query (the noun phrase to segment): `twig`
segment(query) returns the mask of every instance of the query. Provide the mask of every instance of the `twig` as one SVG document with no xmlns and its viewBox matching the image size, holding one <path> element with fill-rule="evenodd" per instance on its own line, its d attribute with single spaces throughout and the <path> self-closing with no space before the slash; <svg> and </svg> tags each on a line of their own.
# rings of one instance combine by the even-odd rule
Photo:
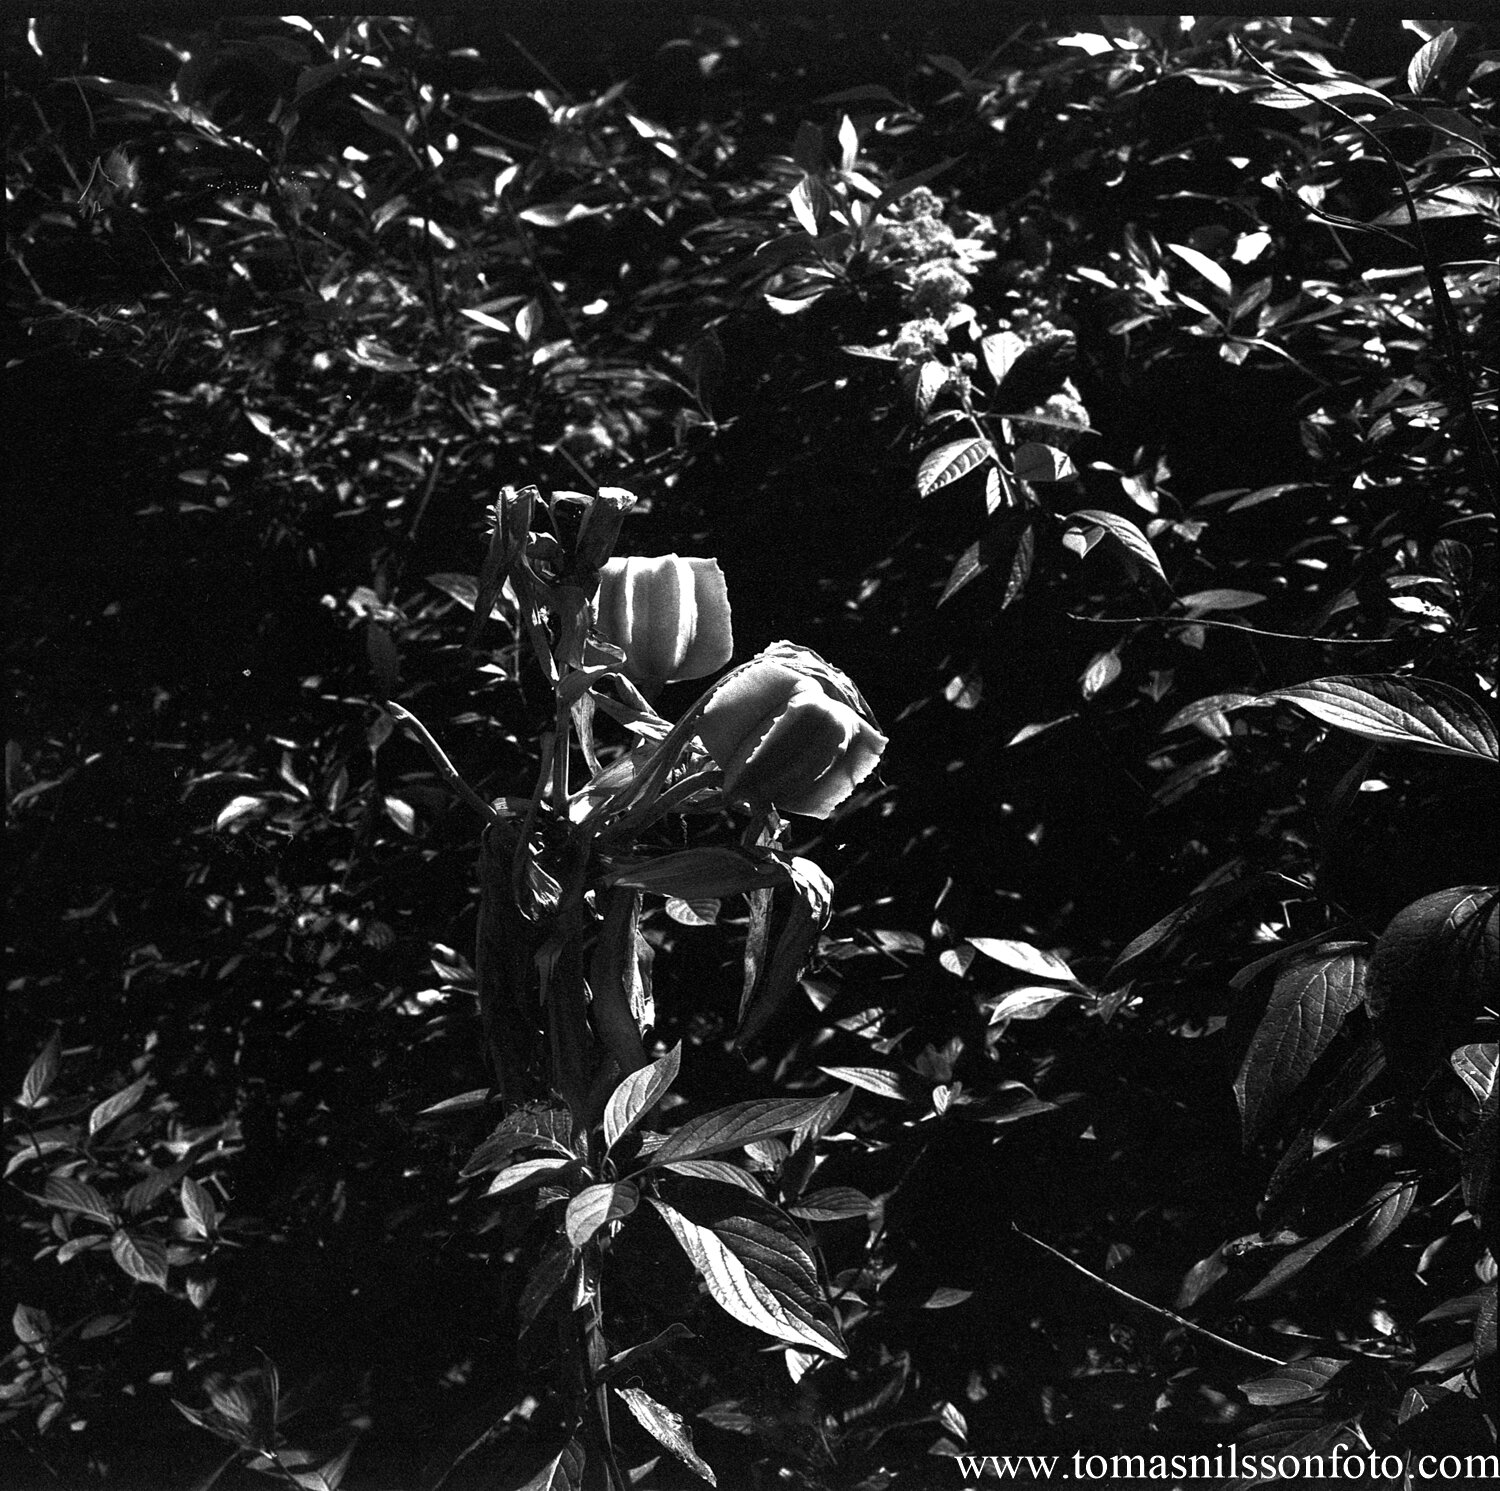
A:
<svg viewBox="0 0 1500 1491">
<path fill-rule="evenodd" d="M 1013 1222 L 1012 1227 L 1019 1235 L 1118 1297 L 1131 1303 L 1190 1332 L 1246 1357 L 1268 1365 L 1280 1368 L 1286 1365 L 1283 1360 L 1257 1351 L 1215 1333 L 1186 1319 L 1179 1314 L 1140 1298 L 1108 1281 L 1052 1246 L 1026 1232 Z"/>
<path fill-rule="evenodd" d="M 1159 616 L 1149 617 L 1144 616 L 1117 618 L 1105 617 L 1089 617 L 1067 612 L 1069 619 L 1089 624 L 1110 625 L 1143 624 L 1161 624 L 1181 626 L 1215 626 L 1265 637 L 1327 645 L 1351 645 L 1360 646 L 1387 645 L 1396 639 L 1388 638 L 1332 638 L 1279 632 L 1204 618 Z"/>
</svg>

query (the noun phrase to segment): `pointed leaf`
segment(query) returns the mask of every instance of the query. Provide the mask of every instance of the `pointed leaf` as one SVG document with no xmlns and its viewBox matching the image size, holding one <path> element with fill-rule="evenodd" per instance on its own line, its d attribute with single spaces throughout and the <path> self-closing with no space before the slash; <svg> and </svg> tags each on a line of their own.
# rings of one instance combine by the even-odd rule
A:
<svg viewBox="0 0 1500 1491">
<path fill-rule="evenodd" d="M 165 1246 L 156 1238 L 119 1229 L 110 1239 L 110 1250 L 119 1267 L 133 1279 L 152 1284 L 164 1290 L 167 1286 L 168 1261 Z"/>
<path fill-rule="evenodd" d="M 1413 56 L 1407 68 L 1406 79 L 1410 93 L 1422 95 L 1453 51 L 1457 40 L 1457 32 L 1449 26 L 1423 44 Z"/>
<path fill-rule="evenodd" d="M 1335 1375 L 1347 1365 L 1347 1359 L 1313 1356 L 1288 1363 L 1271 1374 L 1240 1384 L 1240 1389 L 1252 1404 L 1259 1406 L 1278 1406 L 1311 1398 L 1322 1392 Z"/>
<path fill-rule="evenodd" d="M 138 1079 L 123 1090 L 102 1101 L 91 1111 L 88 1122 L 88 1131 L 91 1136 L 135 1106 L 145 1091 L 148 1080 L 144 1077 Z"/>
<path fill-rule="evenodd" d="M 210 1194 L 199 1182 L 190 1177 L 184 1177 L 181 1184 L 180 1196 L 186 1218 L 193 1231 L 206 1239 L 212 1235 L 218 1223 L 218 1210 Z"/>
<path fill-rule="evenodd" d="M 738 1148 L 752 1141 L 792 1130 L 822 1108 L 826 1100 L 820 1097 L 807 1099 L 763 1099 L 739 1103 L 689 1121 L 671 1133 L 649 1158 L 649 1165 L 660 1166 L 670 1162 L 706 1157 Z"/>
<path fill-rule="evenodd" d="M 603 1130 L 606 1148 L 612 1148 L 621 1135 L 629 1131 L 644 1113 L 648 1112 L 671 1087 L 679 1072 L 681 1056 L 680 1041 L 665 1056 L 627 1076 L 615 1089 L 608 1102 L 603 1121 Z"/>
<path fill-rule="evenodd" d="M 560 1178 L 560 1173 L 574 1164 L 574 1160 L 558 1157 L 550 1157 L 518 1162 L 501 1171 L 487 1190 L 486 1195 L 516 1194 L 533 1189 L 552 1179 Z"/>
<path fill-rule="evenodd" d="M 1278 976 L 1267 1008 L 1244 1057 L 1234 1088 L 1241 1113 L 1246 1141 L 1252 1140 L 1305 1077 L 1336 1034 L 1348 1014 L 1363 999 L 1366 959 L 1361 951 L 1346 950 L 1299 960 Z"/>
<path fill-rule="evenodd" d="M 981 351 L 987 368 L 997 387 L 1003 382 L 1007 374 L 1027 348 L 1027 344 L 1015 332 L 1001 331 L 983 337 L 981 344 Z"/>
<path fill-rule="evenodd" d="M 514 1111 L 501 1121 L 492 1134 L 478 1146 L 460 1172 L 461 1177 L 466 1179 L 505 1163 L 511 1154 L 523 1149 L 546 1149 L 561 1155 L 570 1154 L 571 1116 L 566 1109 L 526 1107 Z"/>
<path fill-rule="evenodd" d="M 1388 675 L 1348 675 L 1323 678 L 1264 694 L 1263 698 L 1290 701 L 1323 723 L 1366 739 L 1494 762 L 1500 757 L 1495 726 L 1477 704 L 1460 691 L 1434 680 Z"/>
<path fill-rule="evenodd" d="M 1024 941 L 985 937 L 971 937 L 965 939 L 967 943 L 986 956 L 1020 972 L 1043 978 L 1074 982 L 1074 976 L 1066 961 L 1054 954 L 1045 952 Z"/>
<path fill-rule="evenodd" d="M 1500 1048 L 1495 1042 L 1465 1044 L 1453 1052 L 1450 1058 L 1451 1065 L 1481 1105 L 1496 1088 L 1497 1054 Z"/>
<path fill-rule="evenodd" d="M 55 1030 L 27 1071 L 18 1101 L 21 1106 L 29 1108 L 38 1106 L 48 1093 L 59 1068 L 60 1046 L 60 1032 Z"/>
<path fill-rule="evenodd" d="M 1234 292 L 1231 278 L 1221 265 L 1201 252 L 1184 245 L 1169 243 L 1165 247 L 1194 269 L 1211 284 L 1227 296 Z"/>
<path fill-rule="evenodd" d="M 599 1230 L 610 1222 L 630 1214 L 636 1209 L 639 1197 L 636 1187 L 628 1182 L 589 1185 L 571 1199 L 566 1209 L 564 1227 L 567 1237 L 575 1248 L 582 1248 Z"/>
<path fill-rule="evenodd" d="M 517 1491 L 582 1491 L 586 1458 L 584 1449 L 575 1439 L 562 1450 Z"/>
<path fill-rule="evenodd" d="M 988 440 L 976 436 L 946 443 L 924 457 L 919 467 L 917 478 L 918 495 L 924 497 L 958 480 L 994 455 L 994 449 Z"/>
<path fill-rule="evenodd" d="M 671 1161 L 664 1168 L 674 1174 L 707 1180 L 738 1187 L 759 1196 L 764 1194 L 759 1182 L 739 1165 L 727 1161 L 711 1159 Z"/>
<path fill-rule="evenodd" d="M 518 1300 L 517 1308 L 523 1334 L 572 1272 L 577 1255 L 567 1239 L 559 1239 L 543 1256 L 532 1270 Z"/>
<path fill-rule="evenodd" d="M 688 1466 L 692 1471 L 711 1485 L 717 1486 L 715 1474 L 696 1452 L 682 1417 L 655 1400 L 640 1388 L 615 1388 L 614 1391 L 641 1425 L 655 1438 Z"/>
<path fill-rule="evenodd" d="M 1028 442 L 1017 448 L 1014 457 L 1014 473 L 1018 479 L 1032 483 L 1049 483 L 1067 480 L 1077 475 L 1073 462 L 1065 452 L 1040 442 Z"/>
<path fill-rule="evenodd" d="M 937 603 L 940 607 L 953 595 L 984 571 L 989 565 L 982 551 L 982 541 L 975 541 L 966 548 L 954 565 Z"/>
<path fill-rule="evenodd" d="M 53 1177 L 47 1181 L 42 1199 L 47 1203 L 62 1209 L 76 1211 L 106 1224 L 113 1224 L 114 1212 L 109 1200 L 90 1184 L 67 1177 Z"/>
<path fill-rule="evenodd" d="M 252 817 L 262 816 L 271 809 L 272 804 L 269 799 L 251 795 L 237 795 L 221 809 L 215 819 L 214 826 L 216 830 L 234 829 Z"/>
<path fill-rule="evenodd" d="M 822 1294 L 815 1264 L 795 1224 L 772 1204 L 704 1182 L 686 1181 L 674 1193 L 674 1204 L 652 1200 L 719 1305 L 741 1322 L 792 1345 L 808 1346 L 842 1359 L 847 1355 L 835 1320 Z"/>
<path fill-rule="evenodd" d="M 44 1309 L 18 1302 L 13 1312 L 12 1327 L 17 1339 L 24 1344 L 37 1344 L 50 1335 L 52 1328 L 50 1318 Z"/>
<path fill-rule="evenodd" d="M 823 1221 L 855 1218 L 869 1215 L 875 1205 L 871 1198 L 855 1188 L 843 1186 L 821 1188 L 804 1196 L 787 1208 L 791 1214 L 809 1220 Z"/>
<path fill-rule="evenodd" d="M 418 1117 L 425 1117 L 472 1111 L 486 1105 L 490 1097 L 490 1088 L 478 1088 L 441 1101 L 419 1111 Z"/>
<path fill-rule="evenodd" d="M 1041 1018 L 1065 1001 L 1082 997 L 1077 991 L 1060 989 L 1055 986 L 1030 986 L 1012 990 L 1001 996 L 992 1007 L 989 1021 L 992 1025 L 1008 1019 L 1033 1020 Z"/>
<path fill-rule="evenodd" d="M 1082 509 L 1068 514 L 1064 544 L 1084 554 L 1101 533 L 1116 541 L 1129 557 L 1167 583 L 1160 562 L 1147 536 L 1130 520 L 1103 510 Z M 1091 538 L 1090 528 L 1096 530 Z"/>
<path fill-rule="evenodd" d="M 837 1080 L 877 1095 L 901 1101 L 909 1100 L 909 1094 L 905 1091 L 898 1073 L 885 1069 L 857 1066 L 823 1066 L 818 1069 Z"/>
</svg>

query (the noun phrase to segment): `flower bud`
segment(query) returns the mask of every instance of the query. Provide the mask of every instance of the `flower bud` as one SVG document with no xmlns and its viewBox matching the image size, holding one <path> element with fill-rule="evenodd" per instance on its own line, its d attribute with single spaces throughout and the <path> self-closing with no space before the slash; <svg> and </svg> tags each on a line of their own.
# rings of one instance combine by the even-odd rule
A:
<svg viewBox="0 0 1500 1491">
<path fill-rule="evenodd" d="M 607 641 L 625 650 L 627 676 L 649 689 L 674 680 L 705 677 L 727 663 L 734 647 L 725 578 L 715 559 L 668 557 L 612 559 L 603 566 L 594 605 L 596 630 Z"/>
<path fill-rule="evenodd" d="M 725 679 L 706 699 L 698 724 L 698 736 L 724 772 L 724 790 L 729 800 L 822 819 L 828 817 L 874 769 L 888 741 L 877 729 L 861 696 L 848 679 L 810 652 L 783 643 L 775 645 Z"/>
</svg>

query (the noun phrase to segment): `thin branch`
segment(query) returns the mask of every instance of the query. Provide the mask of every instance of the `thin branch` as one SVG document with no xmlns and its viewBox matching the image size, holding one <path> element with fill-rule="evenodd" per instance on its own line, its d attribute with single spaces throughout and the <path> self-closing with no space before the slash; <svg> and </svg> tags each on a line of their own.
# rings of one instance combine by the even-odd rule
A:
<svg viewBox="0 0 1500 1491">
<path fill-rule="evenodd" d="M 1106 617 L 1090 617 L 1067 612 L 1068 619 L 1090 624 L 1104 625 L 1159 624 L 1182 626 L 1211 626 L 1238 631 L 1258 636 L 1326 645 L 1341 645 L 1360 646 L 1389 645 L 1395 638 L 1334 638 L 1279 632 L 1205 618 L 1154 616 L 1143 616 L 1116 618 Z"/>
<path fill-rule="evenodd" d="M 1287 1365 L 1283 1360 L 1260 1352 L 1212 1332 L 1174 1312 L 1140 1298 L 1106 1280 L 1057 1249 L 1026 1232 L 1013 1222 L 1012 1227 L 1019 1235 L 1118 1297 L 1135 1305 L 1192 1333 L 1257 1362 L 1279 1368 Z"/>
</svg>

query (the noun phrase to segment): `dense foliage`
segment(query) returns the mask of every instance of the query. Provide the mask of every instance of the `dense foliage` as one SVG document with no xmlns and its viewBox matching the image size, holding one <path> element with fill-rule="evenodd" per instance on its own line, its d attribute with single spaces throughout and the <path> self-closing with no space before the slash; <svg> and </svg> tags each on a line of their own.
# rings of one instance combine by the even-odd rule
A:
<svg viewBox="0 0 1500 1491">
<path fill-rule="evenodd" d="M 1499 36 L 1479 23 L 1095 17 L 1004 31 L 807 34 L 790 21 L 674 19 L 583 40 L 471 18 L 239 18 L 153 29 L 71 15 L 6 24 L 10 478 L 5 1281 L 15 1340 L 0 1379 L 6 1485 L 365 1487 L 593 1485 L 659 1460 L 635 1484 L 886 1488 L 962 1481 L 941 1455 L 1032 1452 L 1494 1453 L 1497 900 L 1493 888 Z M 642 654 L 587 524 L 624 487 L 616 554 L 716 557 L 732 606 L 735 665 L 790 637 L 821 714 L 885 753 L 827 794 L 753 766 L 739 716 L 652 755 L 714 692 L 671 646 Z M 568 1077 L 538 967 L 595 1000 Z M 551 1043 L 518 1051 L 486 993 L 499 957 Z M 604 969 L 624 977 L 639 1062 L 603 1031 Z M 572 832 L 607 798 L 621 813 L 603 847 Z"/>
</svg>

